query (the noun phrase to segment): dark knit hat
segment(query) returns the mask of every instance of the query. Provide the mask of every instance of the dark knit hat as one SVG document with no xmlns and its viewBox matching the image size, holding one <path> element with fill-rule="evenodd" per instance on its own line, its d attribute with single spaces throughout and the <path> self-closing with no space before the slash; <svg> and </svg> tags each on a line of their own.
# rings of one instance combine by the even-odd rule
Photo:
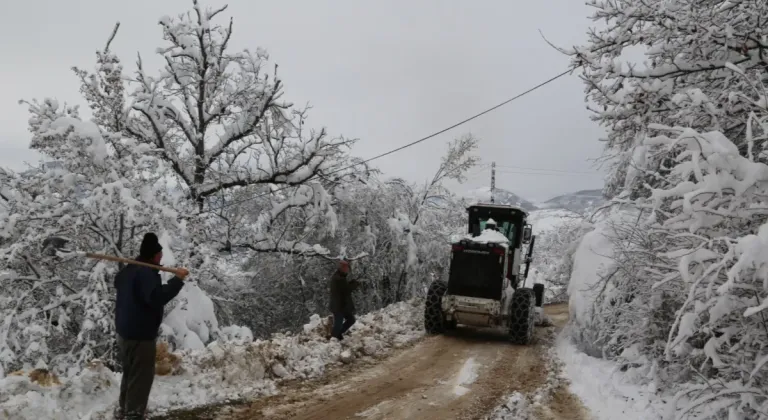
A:
<svg viewBox="0 0 768 420">
<path fill-rule="evenodd" d="M 151 232 L 144 234 L 144 236 L 141 244 L 139 257 L 146 259 L 150 259 L 152 258 L 163 249 L 159 242 L 157 235 Z"/>
</svg>

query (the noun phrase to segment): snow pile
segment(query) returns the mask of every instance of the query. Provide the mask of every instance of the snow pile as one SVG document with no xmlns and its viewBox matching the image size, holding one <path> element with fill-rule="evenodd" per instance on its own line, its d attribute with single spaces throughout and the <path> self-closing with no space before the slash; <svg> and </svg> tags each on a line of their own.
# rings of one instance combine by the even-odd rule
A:
<svg viewBox="0 0 768 420">
<path fill-rule="evenodd" d="M 612 257 L 613 247 L 612 243 L 613 233 L 608 224 L 597 224 L 593 230 L 585 235 L 580 242 L 574 254 L 574 262 L 572 268 L 570 281 L 568 285 L 570 321 L 578 325 L 586 325 L 591 320 L 591 306 L 600 290 L 595 290 L 595 286 L 601 277 L 607 274 L 613 263 Z"/>
<path fill-rule="evenodd" d="M 646 420 L 663 419 L 664 403 L 650 388 L 635 384 L 631 379 L 632 372 L 620 372 L 614 362 L 591 357 L 581 352 L 564 338 L 558 340 L 557 351 L 559 358 L 564 362 L 564 372 L 571 382 L 570 389 L 572 393 L 578 396 L 589 409 L 596 420 L 612 420 L 620 418 L 624 420 Z"/>
<path fill-rule="evenodd" d="M 213 340 L 213 335 L 219 333 L 218 322 L 215 315 L 213 302 L 196 284 L 186 283 L 177 297 L 172 303 L 176 304 L 163 320 L 163 332 L 162 337 L 171 344 L 174 349 L 197 350 L 204 349 L 206 344 Z"/>
<path fill-rule="evenodd" d="M 494 230 L 486 229 L 479 236 L 472 238 L 472 241 L 478 243 L 488 243 L 507 244 L 509 241 L 505 235 L 498 231 Z"/>
<path fill-rule="evenodd" d="M 614 295 L 615 289 L 609 282 L 603 287 L 602 283 L 612 278 L 616 270 L 614 246 L 623 234 L 618 226 L 627 225 L 636 225 L 638 212 L 616 207 L 604 214 L 593 225 L 581 227 L 585 230 L 589 229 L 578 242 L 572 257 L 572 265 L 567 290 L 569 300 L 570 322 L 574 327 L 569 330 L 572 337 L 582 350 L 596 357 L 602 354 L 598 336 L 603 332 L 594 324 L 600 319 L 594 314 L 606 305 L 610 305 L 611 300 L 604 297 Z M 597 299 L 602 295 L 603 299 Z"/>
<path fill-rule="evenodd" d="M 25 419 L 49 419 L 64 420 L 78 418 L 85 418 L 91 413 L 104 410 L 112 401 L 116 401 L 119 393 L 119 387 L 120 375 L 114 373 L 105 367 L 98 361 L 93 361 L 79 373 L 66 380 L 59 386 L 42 386 L 31 381 L 28 376 L 9 376 L 0 380 L 0 413 L 2 418 Z"/>
<path fill-rule="evenodd" d="M 508 238 L 502 233 L 498 231 L 489 229 L 485 229 L 480 235 L 476 237 L 472 237 L 471 235 L 467 235 L 462 238 L 476 243 L 485 244 L 493 243 L 498 244 L 507 245 L 509 242 Z"/>
<path fill-rule="evenodd" d="M 519 392 L 515 392 L 505 398 L 503 403 L 498 407 L 494 411 L 490 417 L 487 417 L 487 420 L 507 420 L 530 419 L 535 418 L 528 401 L 525 395 Z"/>
<path fill-rule="evenodd" d="M 253 341 L 253 334 L 251 330 L 247 327 L 237 326 L 229 326 L 221 329 L 220 334 L 221 340 L 227 342 L 245 342 L 245 343 Z"/>
<path fill-rule="evenodd" d="M 156 376 L 150 400 L 150 410 L 156 413 L 174 409 L 210 404 L 229 400 L 276 394 L 279 381 L 302 378 L 306 379 L 320 377 L 332 366 L 351 362 L 360 358 L 381 356 L 391 349 L 401 347 L 423 336 L 423 305 L 416 301 L 393 304 L 379 311 L 361 316 L 343 342 L 325 339 L 324 319 L 314 314 L 301 333 L 293 335 L 276 334 L 270 339 L 243 343 L 215 341 L 201 350 L 187 350 L 177 353 L 182 360 L 180 372 L 175 376 Z M 0 380 L 0 412 L 9 418 L 22 419 L 41 419 L 110 418 L 119 390 L 120 374 L 114 373 L 97 362 L 75 375 L 62 379 L 62 386 L 42 387 L 30 382 L 27 377 L 9 376 Z M 241 340 L 247 341 L 248 335 L 242 329 L 224 329 L 228 335 L 239 335 Z"/>
</svg>

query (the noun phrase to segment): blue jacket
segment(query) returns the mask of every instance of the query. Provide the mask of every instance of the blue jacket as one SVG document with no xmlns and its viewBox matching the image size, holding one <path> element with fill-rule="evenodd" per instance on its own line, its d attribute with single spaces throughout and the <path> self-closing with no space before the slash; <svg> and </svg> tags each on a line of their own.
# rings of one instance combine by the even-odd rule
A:
<svg viewBox="0 0 768 420">
<path fill-rule="evenodd" d="M 179 293 L 183 285 L 183 281 L 175 277 L 163 285 L 158 271 L 150 268 L 134 265 L 128 265 L 116 275 L 115 284 L 117 292 L 115 311 L 116 332 L 125 340 L 153 340 L 157 338 L 160 325 L 162 321 L 164 306 Z"/>
</svg>

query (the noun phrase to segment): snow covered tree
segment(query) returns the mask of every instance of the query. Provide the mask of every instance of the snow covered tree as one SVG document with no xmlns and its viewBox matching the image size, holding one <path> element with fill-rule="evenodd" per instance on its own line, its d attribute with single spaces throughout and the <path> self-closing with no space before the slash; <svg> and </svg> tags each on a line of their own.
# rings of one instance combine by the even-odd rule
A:
<svg viewBox="0 0 768 420">
<path fill-rule="evenodd" d="M 205 235 L 209 238 L 225 238 L 231 243 L 247 243 L 255 250 L 283 248 L 267 228 L 278 216 L 290 209 L 316 205 L 328 211 L 327 195 L 318 181 L 327 173 L 338 169 L 338 161 L 349 141 L 329 138 L 324 129 L 318 131 L 306 129 L 306 112 L 291 109 L 290 104 L 282 100 L 282 83 L 275 70 L 271 77 L 267 71 L 268 55 L 265 50 L 229 52 L 229 44 L 233 30 L 232 20 L 225 26 L 216 25 L 215 20 L 227 7 L 207 11 L 194 0 L 194 11 L 175 18 L 163 17 L 160 21 L 166 45 L 159 50 L 166 64 L 160 75 L 154 78 L 146 72 L 140 58 L 136 78 L 137 89 L 131 94 L 132 101 L 126 117 L 124 134 L 156 149 L 170 166 L 186 196 L 211 218 Z M 272 201 L 259 212 L 258 226 L 248 225 L 238 230 L 244 237 L 232 238 L 233 229 L 221 211 L 238 189 L 245 189 L 249 195 L 269 195 Z M 280 238 L 290 243 L 284 247 L 289 252 L 295 244 L 284 233 Z"/>
<path fill-rule="evenodd" d="M 622 359 L 627 369 L 661 390 L 672 389 L 678 393 L 670 404 L 670 418 L 711 418 L 750 419 L 768 415 L 768 395 L 765 391 L 768 339 L 765 301 L 768 296 L 768 276 L 762 254 L 768 162 L 766 154 L 768 103 L 765 94 L 768 39 L 763 29 L 768 6 L 765 2 L 709 1 L 594 1 L 595 19 L 604 21 L 606 27 L 589 32 L 589 44 L 567 51 L 578 65 L 584 65 L 588 98 L 595 119 L 609 129 L 604 158 L 615 165 L 605 190 L 621 208 L 619 217 L 610 217 L 602 224 L 613 245 L 611 266 L 605 268 L 592 286 L 592 317 L 586 344 L 598 346 L 605 356 Z M 642 48 L 647 58 L 644 68 L 623 58 L 631 48 Z"/>
<path fill-rule="evenodd" d="M 105 49 L 97 54 L 98 66 L 96 76 L 82 79 L 81 89 L 94 113 L 93 121 L 82 120 L 77 108 L 60 105 L 55 99 L 29 103 L 30 113 L 31 145 L 52 161 L 22 174 L 6 177 L 12 193 L 7 199 L 11 217 L 1 233 L 6 240 L 0 254 L 7 271 L 3 277 L 6 292 L 12 303 L 2 308 L 5 321 L 0 342 L 7 356 L 2 362 L 36 362 L 26 357 L 14 358 L 21 350 L 36 347 L 51 349 L 53 354 L 38 353 L 34 356 L 46 362 L 53 361 L 58 367 L 85 362 L 92 358 L 112 359 L 113 326 L 111 320 L 113 294 L 109 287 L 117 267 L 79 260 L 63 261 L 46 254 L 48 250 L 41 249 L 46 239 L 55 236 L 69 238 L 69 247 L 131 257 L 137 248 L 136 239 L 143 230 L 174 226 L 178 219 L 162 179 L 162 162 L 145 153 L 150 149 L 109 130 L 120 125 L 122 70 L 110 54 L 109 43 Z M 30 336 L 23 333 L 31 328 L 46 333 Z M 48 346 L 33 345 L 43 337 L 49 341 Z"/>
<path fill-rule="evenodd" d="M 601 28 L 589 30 L 587 45 L 562 50 L 573 56 L 573 64 L 583 66 L 587 93 L 594 119 L 609 129 L 605 159 L 617 166 L 606 184 L 606 194 L 613 196 L 624 190 L 626 177 L 633 169 L 633 152 L 647 134 L 647 126 L 652 123 L 689 127 L 701 131 L 721 131 L 735 143 L 742 153 L 746 153 L 747 116 L 758 109 L 763 99 L 743 95 L 754 88 L 751 82 L 728 68 L 734 64 L 748 74 L 764 70 L 768 64 L 768 39 L 764 27 L 768 4 L 760 1 L 715 0 L 695 3 L 688 1 L 593 0 L 588 3 L 595 11 L 593 20 L 602 22 Z M 646 176 L 653 186 L 656 170 L 668 171 L 670 162 L 655 161 Z M 631 54 L 640 49 L 646 56 L 645 64 L 627 62 L 625 53 Z"/>
<path fill-rule="evenodd" d="M 300 327 L 312 313 L 327 313 L 328 280 L 339 257 L 352 258 L 352 276 L 363 283 L 355 297 L 358 310 L 362 312 L 380 308 L 393 302 L 421 295 L 433 276 L 439 276 L 448 271 L 450 235 L 463 233 L 466 226 L 466 205 L 443 188 L 442 183 L 448 176 L 461 178 L 476 160 L 471 154 L 477 141 L 472 136 L 464 136 L 450 144 L 436 176 L 423 186 L 415 185 L 400 179 L 382 180 L 378 171 L 372 169 L 345 174 L 341 182 L 329 183 L 327 189 L 332 195 L 337 224 L 335 236 L 323 235 L 321 231 L 307 230 L 306 242 L 315 243 L 314 251 L 290 254 L 261 252 L 248 258 L 237 285 L 215 292 L 228 301 L 219 300 L 220 311 L 235 322 L 249 325 L 256 336 L 263 336 L 277 328 L 294 329 Z M 233 247 L 233 258 L 243 254 Z"/>
<path fill-rule="evenodd" d="M 449 191 L 443 186 L 443 182 L 451 178 L 462 183 L 467 172 L 475 166 L 479 159 L 473 154 L 479 140 L 469 133 L 450 142 L 438 168 L 432 179 L 420 188 L 413 186 L 401 179 L 393 179 L 387 183 L 388 197 L 396 207 L 387 213 L 386 223 L 389 231 L 378 240 L 386 238 L 379 246 L 383 246 L 384 256 L 387 260 L 383 268 L 386 272 L 380 277 L 384 291 L 389 294 L 383 303 L 387 304 L 410 296 L 422 294 L 432 275 L 442 276 L 447 262 L 446 255 L 451 236 L 460 233 L 465 223 L 464 206 L 460 206 Z M 368 206 L 375 209 L 387 208 L 386 203 L 379 203 L 380 207 Z"/>
<path fill-rule="evenodd" d="M 51 162 L 21 174 L 0 172 L 0 260 L 0 279 L 4 292 L 0 305 L 4 321 L 0 329 L 0 363 L 9 368 L 42 361 L 61 368 L 93 358 L 112 358 L 112 280 L 118 266 L 90 261 L 57 259 L 40 246 L 50 236 L 68 238 L 70 248 L 134 257 L 144 231 L 157 231 L 176 264 L 193 267 L 193 276 L 207 284 L 239 274 L 228 266 L 226 250 L 234 243 L 247 244 L 250 250 L 276 252 L 317 252 L 319 248 L 303 243 L 307 229 L 332 234 L 334 213 L 325 186 L 345 176 L 340 165 L 350 162 L 345 154 L 349 141 L 306 128 L 306 110 L 295 110 L 281 99 L 281 80 L 266 71 L 268 57 L 264 50 L 231 52 L 232 20 L 224 27 L 214 22 L 224 9 L 206 10 L 195 1 L 193 10 L 174 19 L 165 17 L 160 20 L 165 45 L 158 51 L 166 63 L 157 76 L 151 76 L 139 57 L 135 78 L 126 78 L 120 59 L 109 50 L 119 30 L 117 25 L 103 50 L 98 52 L 95 72 L 74 68 L 92 116 L 84 119 L 79 110 L 53 99 L 29 102 L 31 145 Z M 228 214 L 244 204 L 240 201 L 257 201 L 244 221 L 230 223 Z M 196 292 L 184 290 L 179 314 Z M 202 340 L 212 339 L 206 328 L 199 328 Z"/>
<path fill-rule="evenodd" d="M 679 161 L 666 178 L 668 186 L 652 190 L 650 200 L 640 200 L 634 205 L 647 217 L 615 225 L 615 267 L 599 286 L 605 293 L 598 295 L 596 325 L 601 332 L 599 339 L 609 356 L 618 356 L 632 364 L 643 365 L 657 386 L 685 383 L 675 401 L 679 416 L 724 418 L 728 415 L 749 417 L 768 409 L 768 396 L 763 385 L 768 378 L 765 366 L 768 361 L 768 303 L 764 237 L 768 215 L 764 209 L 768 176 L 768 165 L 740 156 L 738 147 L 719 132 L 698 133 L 690 129 L 658 127 L 664 134 L 647 139 L 648 152 L 680 155 Z M 768 133 L 763 116 L 759 138 Z"/>
</svg>

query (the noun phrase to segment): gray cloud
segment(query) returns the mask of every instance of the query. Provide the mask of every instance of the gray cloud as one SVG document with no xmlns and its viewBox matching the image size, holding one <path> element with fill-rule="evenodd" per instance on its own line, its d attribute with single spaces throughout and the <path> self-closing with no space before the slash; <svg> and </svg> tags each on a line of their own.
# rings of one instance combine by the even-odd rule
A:
<svg viewBox="0 0 768 420">
<path fill-rule="evenodd" d="M 285 84 L 285 98 L 299 104 L 312 103 L 310 124 L 327 127 L 331 133 L 361 138 L 353 153 L 367 158 L 429 134 L 512 96 L 562 71 L 569 61 L 544 43 L 538 31 L 542 30 L 552 42 L 568 46 L 584 39 L 589 9 L 578 1 L 558 0 L 531 2 L 487 1 L 481 2 L 439 1 L 435 0 L 372 2 L 340 1 L 254 2 L 230 1 L 229 14 L 235 17 L 234 47 L 267 48 Z M 160 64 L 153 51 L 161 42 L 157 18 L 190 9 L 191 0 L 112 2 L 84 0 L 63 2 L 46 1 L 10 2 L 1 19 L 0 34 L 6 41 L 0 47 L 4 64 L 0 97 L 0 165 L 21 169 L 23 160 L 35 160 L 35 154 L 27 150 L 26 111 L 17 99 L 52 97 L 72 103 L 80 103 L 77 81 L 69 68 L 74 65 L 92 68 L 95 50 L 102 48 L 115 20 L 123 24 L 113 47 L 131 70 L 138 51 L 153 69 Z M 588 119 L 581 82 L 573 75 L 557 81 L 497 111 L 425 143 L 376 162 L 385 173 L 423 182 L 434 171 L 446 141 L 467 131 L 483 139 L 479 152 L 484 162 L 496 160 L 500 165 L 578 171 L 591 171 L 589 159 L 600 155 L 602 130 Z M 601 187 L 601 175 L 536 175 L 499 173 L 497 185 L 536 200 L 578 189 Z M 479 173 L 459 190 L 488 184 L 487 175 Z M 220 6 L 223 1 L 208 1 L 207 6 Z"/>
</svg>

